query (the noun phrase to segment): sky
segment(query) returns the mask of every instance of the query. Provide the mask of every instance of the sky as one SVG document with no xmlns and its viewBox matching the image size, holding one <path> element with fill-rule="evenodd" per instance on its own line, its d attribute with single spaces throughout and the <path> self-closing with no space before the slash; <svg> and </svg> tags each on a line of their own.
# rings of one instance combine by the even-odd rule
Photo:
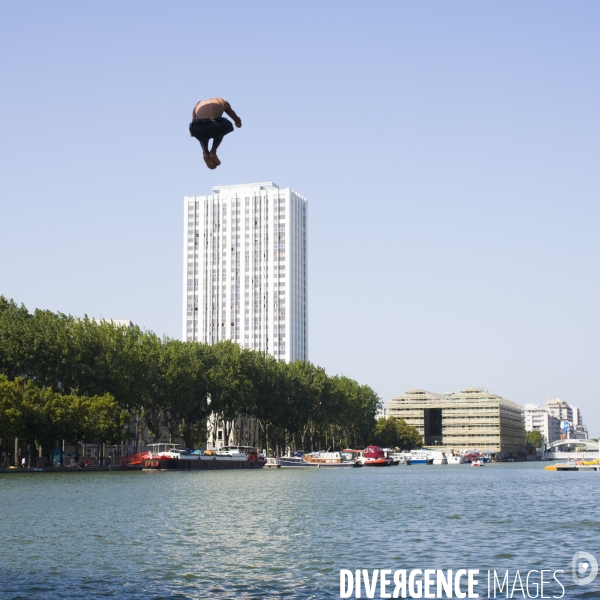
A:
<svg viewBox="0 0 600 600">
<path fill-rule="evenodd" d="M 385 401 L 414 387 L 441 393 L 477 386 L 524 405 L 558 397 L 580 407 L 592 438 L 600 432 L 599 275 L 600 4 L 595 1 L 414 1 L 240 2 L 33 2 L 0 4 L 0 293 L 24 305 L 81 316 L 127 319 L 158 334 L 180 339 L 182 326 L 183 196 L 209 194 L 213 185 L 271 181 L 294 190 L 308 199 L 308 315 L 309 359 L 332 374 L 343 374 L 372 387 Z M 199 99 L 217 96 L 228 99 L 244 125 L 225 138 L 219 154 L 223 164 L 213 172 L 205 167 L 199 145 L 187 132 L 192 109 Z"/>
</svg>

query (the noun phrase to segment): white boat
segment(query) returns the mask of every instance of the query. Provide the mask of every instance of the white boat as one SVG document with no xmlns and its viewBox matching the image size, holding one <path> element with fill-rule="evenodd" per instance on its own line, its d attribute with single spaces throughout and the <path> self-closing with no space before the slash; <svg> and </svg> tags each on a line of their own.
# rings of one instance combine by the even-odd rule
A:
<svg viewBox="0 0 600 600">
<path fill-rule="evenodd" d="M 404 453 L 400 452 L 392 452 L 390 455 L 394 462 L 393 464 L 403 465 L 407 464 Z"/>
<path fill-rule="evenodd" d="M 408 459 L 412 465 L 419 464 L 427 464 L 425 465 L 433 464 L 433 456 L 431 452 L 426 450 L 413 450 L 408 454 Z"/>
<path fill-rule="evenodd" d="M 314 452 L 303 455 L 303 460 L 310 464 L 311 466 L 326 467 L 354 467 L 356 463 L 352 460 L 350 460 L 341 452 L 338 451 L 334 452 Z"/>
<path fill-rule="evenodd" d="M 156 443 L 152 444 L 148 444 L 149 451 L 148 454 L 147 459 L 152 460 L 158 460 L 179 459 L 183 456 L 190 457 L 184 451 L 178 448 L 178 444 L 166 443 Z"/>
<path fill-rule="evenodd" d="M 464 464 L 466 463 L 465 457 L 461 455 L 449 454 L 445 457 L 447 458 L 447 462 L 449 465 Z"/>
<path fill-rule="evenodd" d="M 445 452 L 441 451 L 433 451 L 431 453 L 433 457 L 433 464 L 436 465 L 443 465 L 448 464 L 448 461 Z"/>
<path fill-rule="evenodd" d="M 319 466 L 305 461 L 302 457 L 292 456 L 287 456 L 285 457 L 280 457 L 278 460 L 281 467 L 290 468 L 295 468 L 314 467 Z"/>
<path fill-rule="evenodd" d="M 214 458 L 218 460 L 245 461 L 249 460 L 249 454 L 256 454 L 256 449 L 252 447 L 242 446 L 223 446 L 215 451 Z"/>
<path fill-rule="evenodd" d="M 474 467 L 480 467 L 484 466 L 485 463 L 483 459 L 481 458 L 480 458 L 473 461 L 472 461 L 471 465 Z"/>
<path fill-rule="evenodd" d="M 389 459 L 390 459 L 391 463 L 392 466 L 396 466 L 400 464 L 400 459 L 399 457 L 400 453 L 398 453 L 394 452 L 391 448 L 382 448 L 385 457 Z"/>
<path fill-rule="evenodd" d="M 293 455 L 281 457 L 277 459 L 281 467 L 288 468 L 294 468 L 315 467 L 319 465 L 309 463 L 303 458 L 305 453 L 302 451 L 297 451 Z"/>
</svg>

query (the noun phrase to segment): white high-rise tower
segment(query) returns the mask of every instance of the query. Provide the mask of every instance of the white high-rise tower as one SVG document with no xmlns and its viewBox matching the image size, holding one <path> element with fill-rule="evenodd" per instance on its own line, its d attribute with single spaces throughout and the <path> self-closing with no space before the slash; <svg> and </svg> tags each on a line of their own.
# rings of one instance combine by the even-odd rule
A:
<svg viewBox="0 0 600 600">
<path fill-rule="evenodd" d="M 184 238 L 184 273 L 183 340 L 213 343 L 220 340 L 232 340 L 244 347 L 266 352 L 284 361 L 307 360 L 306 235 L 307 201 L 289 188 L 281 189 L 272 182 L 213 187 L 211 195 L 185 197 Z"/>
</svg>

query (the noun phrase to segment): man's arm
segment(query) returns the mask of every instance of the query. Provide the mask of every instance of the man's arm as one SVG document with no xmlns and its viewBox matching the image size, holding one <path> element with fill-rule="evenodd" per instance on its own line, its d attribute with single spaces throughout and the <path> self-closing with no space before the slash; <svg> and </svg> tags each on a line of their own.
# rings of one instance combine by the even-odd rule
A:
<svg viewBox="0 0 600 600">
<path fill-rule="evenodd" d="M 198 107 L 199 101 L 194 107 L 193 111 L 192 112 L 192 123 L 195 119 L 196 111 L 197 105 Z M 191 132 L 190 131 L 190 136 L 193 137 Z"/>
<path fill-rule="evenodd" d="M 240 128 L 242 125 L 241 119 L 239 117 L 231 107 L 229 103 L 225 101 L 225 107 L 224 109 L 225 113 L 233 119 L 236 126 L 236 127 Z"/>
</svg>

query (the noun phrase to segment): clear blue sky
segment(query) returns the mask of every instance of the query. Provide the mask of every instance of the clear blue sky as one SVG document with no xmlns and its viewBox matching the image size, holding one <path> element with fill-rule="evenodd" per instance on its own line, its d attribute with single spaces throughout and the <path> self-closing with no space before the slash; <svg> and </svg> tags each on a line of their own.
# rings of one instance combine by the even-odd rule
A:
<svg viewBox="0 0 600 600">
<path fill-rule="evenodd" d="M 345 0 L 321 2 L 0 2 L 0 292 L 28 306 L 98 317 L 127 318 L 162 335 L 181 336 L 183 196 L 208 193 L 212 185 L 271 180 L 294 189 L 309 200 L 309 352 L 311 361 L 370 385 L 386 400 L 414 386 L 442 393 L 478 385 L 522 404 L 558 396 L 580 407 L 594 437 L 600 429 L 599 332 L 599 179 L 600 5 L 597 1 L 359 2 Z M 205 168 L 198 145 L 186 131 L 195 101 L 217 95 L 229 99 L 245 125 L 226 138 L 220 153 L 223 165 L 213 172 Z"/>
</svg>

